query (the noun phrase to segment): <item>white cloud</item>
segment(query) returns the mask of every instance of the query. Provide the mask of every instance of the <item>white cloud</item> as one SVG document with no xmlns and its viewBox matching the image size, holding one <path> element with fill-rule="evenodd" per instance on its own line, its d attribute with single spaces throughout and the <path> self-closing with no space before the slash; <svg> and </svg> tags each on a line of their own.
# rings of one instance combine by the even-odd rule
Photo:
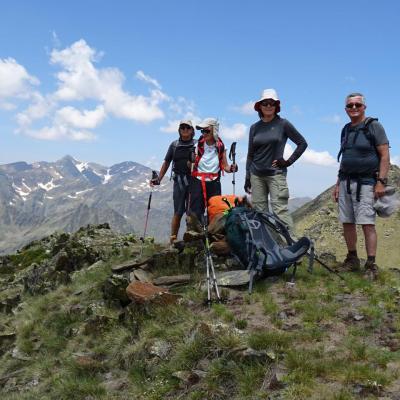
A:
<svg viewBox="0 0 400 400">
<path fill-rule="evenodd" d="M 304 114 L 300 106 L 296 105 L 292 106 L 292 113 L 295 115 L 302 116 Z"/>
<path fill-rule="evenodd" d="M 243 138 L 247 135 L 248 129 L 245 124 L 239 123 L 237 123 L 231 126 L 222 125 L 220 128 L 220 132 L 222 137 L 226 139 L 233 140 L 238 140 Z"/>
<path fill-rule="evenodd" d="M 12 103 L 3 101 L 0 101 L 0 109 L 7 111 L 10 111 L 15 109 L 16 107 L 16 105 Z"/>
<path fill-rule="evenodd" d="M 344 123 L 344 121 L 342 117 L 338 114 L 332 114 L 334 115 L 326 116 L 321 118 L 321 121 L 330 124 L 339 125 Z"/>
<path fill-rule="evenodd" d="M 323 151 L 319 152 L 312 149 L 307 148 L 300 158 L 299 157 L 298 162 L 320 166 L 329 167 L 337 167 L 337 162 L 335 158 L 331 155 L 330 155 L 328 151 Z M 284 152 L 284 157 L 285 159 L 289 158 L 292 153 L 294 148 L 291 144 L 286 144 Z"/>
<path fill-rule="evenodd" d="M 146 166 L 153 169 L 154 170 L 158 170 L 159 166 L 160 168 L 161 163 L 156 156 L 151 156 L 145 163 Z"/>
<path fill-rule="evenodd" d="M 157 80 L 153 78 L 148 75 L 146 75 L 143 71 L 139 70 L 136 74 L 136 78 L 150 84 L 154 86 L 158 89 L 161 90 L 161 86 Z"/>
<path fill-rule="evenodd" d="M 55 118 L 62 124 L 66 124 L 76 128 L 89 129 L 93 129 L 103 122 L 106 115 L 105 112 L 104 107 L 101 105 L 92 110 L 85 110 L 81 111 L 75 108 L 70 106 L 64 107 L 58 110 Z"/>
<path fill-rule="evenodd" d="M 165 126 L 163 126 L 159 129 L 163 132 L 170 133 L 177 133 L 178 131 L 179 124 L 180 120 L 169 120 L 167 125 Z"/>
<path fill-rule="evenodd" d="M 42 119 L 50 114 L 50 112 L 54 109 L 55 105 L 54 101 L 49 97 L 43 97 L 39 92 L 34 92 L 31 97 L 33 102 L 22 112 L 18 113 L 16 117 L 17 122 L 19 126 L 18 131 L 24 133 L 25 129 L 29 129 L 34 121 Z"/>
<path fill-rule="evenodd" d="M 400 156 L 398 155 L 394 156 L 392 156 L 390 162 L 391 160 L 391 163 L 400 167 Z"/>
<path fill-rule="evenodd" d="M 30 75 L 23 66 L 17 63 L 15 59 L 11 58 L 0 59 L 0 98 L 20 97 L 24 98 L 28 97 L 33 85 L 39 85 L 39 80 L 35 77 Z"/>
<path fill-rule="evenodd" d="M 24 132 L 29 136 L 33 137 L 37 139 L 50 140 L 54 140 L 65 139 L 77 141 L 89 141 L 95 139 L 95 136 L 92 132 L 84 130 L 77 130 L 65 125 L 60 124 L 56 122 L 51 126 L 47 126 L 36 130 L 28 129 Z"/>
<path fill-rule="evenodd" d="M 161 86 L 156 79 L 148 76 L 142 71 L 138 71 L 137 77 L 149 83 L 154 86 L 147 95 L 130 93 L 123 88 L 125 78 L 122 72 L 117 68 L 98 68 L 96 63 L 103 57 L 103 53 L 96 51 L 82 39 L 61 50 L 53 49 L 50 54 L 50 63 L 59 68 L 56 77 L 57 89 L 52 93 L 44 94 L 32 90 L 32 85 L 37 85 L 39 81 L 27 73 L 24 67 L 18 64 L 12 59 L 0 60 L 0 108 L 9 110 L 16 106 L 1 98 L 23 96 L 31 103 L 16 115 L 16 119 L 18 126 L 17 132 L 41 139 L 55 140 L 68 138 L 74 140 L 92 140 L 95 136 L 92 130 L 99 126 L 107 116 L 131 120 L 142 123 L 148 123 L 165 117 L 161 107 L 161 103 L 170 103 L 174 101 L 161 91 Z M 78 101 L 85 102 L 89 101 L 95 103 L 93 109 L 89 110 L 76 105 Z M 57 34 L 53 31 L 53 38 L 54 44 L 59 43 Z M 73 105 L 67 104 L 74 101 Z"/>
<path fill-rule="evenodd" d="M 159 89 L 150 91 L 150 96 L 134 95 L 125 91 L 122 86 L 126 77 L 116 68 L 97 69 L 94 64 L 104 55 L 87 45 L 85 41 L 81 39 L 62 51 L 52 50 L 50 63 L 61 66 L 62 70 L 57 75 L 59 85 L 55 95 L 59 100 L 80 100 L 93 99 L 103 103 L 106 112 L 110 113 L 117 117 L 129 119 L 145 123 L 164 117 L 164 113 L 158 105 L 169 98 Z M 142 78 L 153 79 L 142 73 Z"/>
<path fill-rule="evenodd" d="M 242 114 L 249 115 L 251 115 L 255 113 L 254 106 L 255 101 L 250 101 L 240 106 L 238 106 L 234 107 L 234 110 Z"/>
</svg>

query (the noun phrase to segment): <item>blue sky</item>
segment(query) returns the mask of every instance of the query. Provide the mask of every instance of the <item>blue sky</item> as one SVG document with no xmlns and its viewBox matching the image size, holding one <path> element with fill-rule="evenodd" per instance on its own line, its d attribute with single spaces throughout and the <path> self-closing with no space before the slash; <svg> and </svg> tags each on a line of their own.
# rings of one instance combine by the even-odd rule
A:
<svg viewBox="0 0 400 400">
<path fill-rule="evenodd" d="M 400 59 L 400 1 L 367 2 L 355 0 L 330 2 L 312 1 L 180 1 L 72 1 L 66 2 L 13 0 L 0 5 L 0 163 L 19 161 L 55 161 L 68 153 L 79 160 L 97 162 L 107 166 L 130 159 L 158 169 L 170 142 L 176 138 L 178 120 L 189 117 L 196 121 L 209 116 L 218 117 L 221 123 L 221 136 L 228 147 L 236 139 L 240 171 L 237 175 L 237 191 L 242 191 L 244 162 L 246 156 L 248 127 L 258 119 L 251 107 L 263 89 L 272 87 L 278 91 L 282 106 L 281 116 L 289 119 L 310 143 L 307 152 L 288 172 L 291 196 L 315 196 L 334 183 L 337 170 L 335 161 L 341 128 L 347 120 L 343 105 L 345 95 L 355 90 L 366 94 L 369 115 L 379 117 L 389 137 L 393 162 L 400 163 L 400 140 L 397 132 Z M 231 192 L 231 176 L 223 178 L 225 192 Z"/>
</svg>

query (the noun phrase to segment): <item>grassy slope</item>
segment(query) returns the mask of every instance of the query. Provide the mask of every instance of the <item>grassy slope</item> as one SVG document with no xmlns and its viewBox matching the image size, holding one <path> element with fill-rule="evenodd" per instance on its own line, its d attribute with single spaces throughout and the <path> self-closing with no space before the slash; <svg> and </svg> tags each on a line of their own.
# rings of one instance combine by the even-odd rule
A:
<svg viewBox="0 0 400 400">
<path fill-rule="evenodd" d="M 400 313 L 399 309 L 400 289 L 396 272 L 385 272 L 377 283 L 370 283 L 358 275 L 346 274 L 346 284 L 317 267 L 312 276 L 301 267 L 295 287 L 287 285 L 284 279 L 259 282 L 252 296 L 243 291 L 224 291 L 230 299 L 226 304 L 216 304 L 210 309 L 203 306 L 204 293 L 195 284 L 179 290 L 184 300 L 178 305 L 163 307 L 129 307 L 123 310 L 119 306 L 103 303 L 101 288 L 110 273 L 110 266 L 122 259 L 114 259 L 92 270 L 83 270 L 75 274 L 72 283 L 43 296 L 25 298 L 25 307 L 3 324 L 17 332 L 16 347 L 27 360 L 19 360 L 6 353 L 0 362 L 0 376 L 2 399 L 69 399 L 229 399 L 234 400 L 278 398 L 289 399 L 341 399 L 389 397 L 394 399 L 399 389 L 400 359 L 399 346 Z M 185 383 L 175 377 L 197 369 L 204 370 L 206 375 L 198 382 Z M 239 356 L 245 347 L 267 352 L 268 356 L 255 361 Z M 282 384 L 274 390 L 266 388 L 266 382 L 274 369 L 282 373 Z M 156 343 L 168 343 L 168 350 L 164 357 L 151 356 L 149 349 Z M 105 381 L 111 376 L 122 383 L 118 389 L 107 387 Z M 8 391 L 11 380 L 17 387 L 24 388 L 22 392 Z M 154 271 L 163 275 L 169 271 Z"/>
<path fill-rule="evenodd" d="M 293 215 L 298 235 L 304 234 L 312 237 L 315 241 L 317 251 L 321 253 L 327 251 L 331 252 L 336 255 L 339 261 L 346 255 L 346 248 L 344 240 L 342 236 L 342 228 L 338 221 L 337 214 L 337 204 L 334 203 L 331 197 L 332 187 L 307 204 L 295 211 Z M 377 258 L 378 265 L 385 267 L 395 267 L 400 265 L 400 253 L 398 249 L 400 237 L 400 211 L 388 219 L 377 218 L 378 247 Z M 390 182 L 400 190 L 400 168 L 392 166 L 390 177 Z M 358 228 L 358 249 L 360 256 L 366 258 L 363 236 L 362 231 Z"/>
</svg>

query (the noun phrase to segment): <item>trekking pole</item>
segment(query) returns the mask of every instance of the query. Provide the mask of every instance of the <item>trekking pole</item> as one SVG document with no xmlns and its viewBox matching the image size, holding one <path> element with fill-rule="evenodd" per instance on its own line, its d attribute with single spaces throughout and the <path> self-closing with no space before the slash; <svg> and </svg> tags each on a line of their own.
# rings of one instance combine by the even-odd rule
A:
<svg viewBox="0 0 400 400">
<path fill-rule="evenodd" d="M 233 142 L 231 145 L 229 154 L 229 158 L 232 162 L 233 164 L 237 164 L 235 163 L 236 159 L 236 142 Z M 235 169 L 233 172 L 233 178 L 232 182 L 233 188 L 233 195 L 235 195 Z"/>
<path fill-rule="evenodd" d="M 147 209 L 145 221 L 144 231 L 143 235 L 140 239 L 142 242 L 140 253 L 140 257 L 142 257 L 143 249 L 144 244 L 146 235 L 148 220 L 151 204 L 153 190 L 153 186 L 151 186 L 151 190 L 149 195 Z M 153 170 L 152 173 L 152 177 L 151 179 L 152 181 L 158 179 L 158 175 L 157 171 Z"/>
<path fill-rule="evenodd" d="M 205 239 L 205 252 L 206 266 L 207 288 L 207 303 L 210 307 L 212 302 L 211 295 L 211 288 L 214 288 L 218 302 L 222 301 L 221 300 L 213 262 L 210 247 L 208 231 L 208 213 L 207 200 L 205 179 L 206 178 L 202 177 L 202 186 L 204 202 L 205 209 L 203 217 L 203 228 Z"/>
<path fill-rule="evenodd" d="M 314 254 L 314 259 L 323 267 L 328 271 L 338 276 L 341 280 L 345 281 L 345 278 L 339 274 L 339 273 L 328 266 L 323 262 L 316 256 Z"/>
</svg>

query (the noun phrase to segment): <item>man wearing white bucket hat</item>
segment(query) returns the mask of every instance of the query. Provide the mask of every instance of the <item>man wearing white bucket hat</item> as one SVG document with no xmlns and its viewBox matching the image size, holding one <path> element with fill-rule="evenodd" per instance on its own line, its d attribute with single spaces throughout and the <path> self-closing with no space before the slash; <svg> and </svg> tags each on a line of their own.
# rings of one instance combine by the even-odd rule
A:
<svg viewBox="0 0 400 400">
<path fill-rule="evenodd" d="M 268 196 L 272 210 L 288 227 L 292 227 L 292 220 L 288 210 L 289 192 L 286 179 L 287 167 L 291 165 L 300 157 L 307 147 L 307 143 L 304 138 L 288 120 L 281 118 L 278 114 L 280 110 L 280 101 L 276 89 L 267 89 L 262 92 L 261 97 L 253 106 L 261 119 L 250 127 L 246 171 L 245 191 L 252 194 L 252 202 L 255 209 L 259 211 L 267 211 L 269 207 Z M 297 145 L 293 153 L 286 161 L 283 157 L 284 149 L 288 138 Z"/>
</svg>

